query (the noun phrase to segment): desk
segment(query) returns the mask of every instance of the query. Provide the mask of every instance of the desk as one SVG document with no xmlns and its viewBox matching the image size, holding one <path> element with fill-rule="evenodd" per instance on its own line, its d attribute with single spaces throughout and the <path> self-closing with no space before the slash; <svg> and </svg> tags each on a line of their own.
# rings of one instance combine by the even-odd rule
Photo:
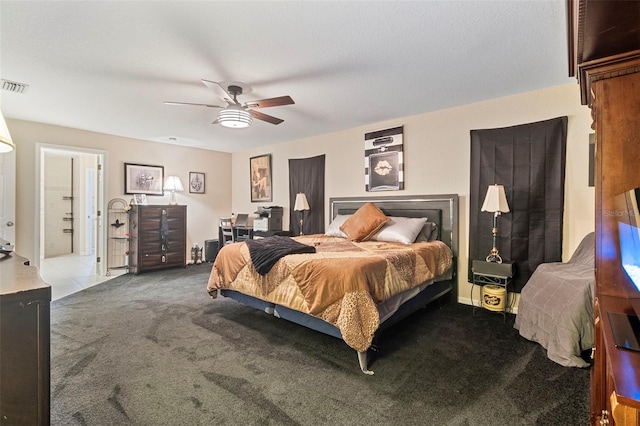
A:
<svg viewBox="0 0 640 426">
<path fill-rule="evenodd" d="M 233 242 L 243 241 L 247 239 L 253 239 L 254 232 L 252 228 L 246 227 L 232 227 Z M 218 245 L 220 250 L 225 244 L 225 236 L 223 235 L 223 231 L 222 227 L 219 227 L 219 232 Z"/>
</svg>

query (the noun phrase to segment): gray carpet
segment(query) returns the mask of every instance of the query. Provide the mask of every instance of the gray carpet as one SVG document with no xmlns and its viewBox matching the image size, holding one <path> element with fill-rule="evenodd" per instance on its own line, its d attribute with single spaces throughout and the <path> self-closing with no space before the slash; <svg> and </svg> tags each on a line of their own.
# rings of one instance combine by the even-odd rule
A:
<svg viewBox="0 0 640 426">
<path fill-rule="evenodd" d="M 376 374 L 368 377 L 359 371 L 356 353 L 339 340 L 281 320 L 228 299 L 211 300 L 205 290 L 211 264 L 138 275 L 125 275 L 52 303 L 51 322 L 51 407 L 53 425 L 508 425 L 588 425 L 589 371 L 562 367 L 547 359 L 543 348 L 518 336 L 511 316 L 504 325 L 500 315 L 482 310 L 471 316 L 471 307 L 462 305 L 430 306 L 389 329 L 380 339 L 381 351 L 369 366 Z"/>
</svg>

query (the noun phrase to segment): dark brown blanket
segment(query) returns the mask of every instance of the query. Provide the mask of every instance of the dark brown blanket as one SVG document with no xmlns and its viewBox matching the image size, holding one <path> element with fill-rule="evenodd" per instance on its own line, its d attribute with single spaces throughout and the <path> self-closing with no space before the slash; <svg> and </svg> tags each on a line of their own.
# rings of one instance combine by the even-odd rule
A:
<svg viewBox="0 0 640 426">
<path fill-rule="evenodd" d="M 282 236 L 273 236 L 271 237 L 255 240 L 247 240 L 246 244 L 248 248 L 252 262 L 257 272 L 261 275 L 266 275 L 272 268 L 278 260 L 284 256 L 291 254 L 310 253 L 315 253 L 315 247 L 300 243 L 288 237 Z"/>
</svg>

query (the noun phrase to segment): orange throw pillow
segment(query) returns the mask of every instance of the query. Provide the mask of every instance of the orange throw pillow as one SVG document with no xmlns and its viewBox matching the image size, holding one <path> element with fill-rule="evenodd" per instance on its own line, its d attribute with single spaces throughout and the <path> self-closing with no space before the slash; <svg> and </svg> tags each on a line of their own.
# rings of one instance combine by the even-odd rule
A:
<svg viewBox="0 0 640 426">
<path fill-rule="evenodd" d="M 375 204 L 368 202 L 362 206 L 348 219 L 344 222 L 340 228 L 347 236 L 352 241 L 360 242 L 368 240 L 386 224 L 390 220 Z"/>
</svg>

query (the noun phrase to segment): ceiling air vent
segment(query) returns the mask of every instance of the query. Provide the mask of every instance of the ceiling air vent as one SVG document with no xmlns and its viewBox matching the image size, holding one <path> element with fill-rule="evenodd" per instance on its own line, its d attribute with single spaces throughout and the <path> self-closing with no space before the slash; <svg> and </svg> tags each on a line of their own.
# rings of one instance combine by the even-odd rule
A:
<svg viewBox="0 0 640 426">
<path fill-rule="evenodd" d="M 16 93 L 26 93 L 29 87 L 27 84 L 20 83 L 8 80 L 2 79 L 2 89 L 5 90 Z"/>
</svg>

